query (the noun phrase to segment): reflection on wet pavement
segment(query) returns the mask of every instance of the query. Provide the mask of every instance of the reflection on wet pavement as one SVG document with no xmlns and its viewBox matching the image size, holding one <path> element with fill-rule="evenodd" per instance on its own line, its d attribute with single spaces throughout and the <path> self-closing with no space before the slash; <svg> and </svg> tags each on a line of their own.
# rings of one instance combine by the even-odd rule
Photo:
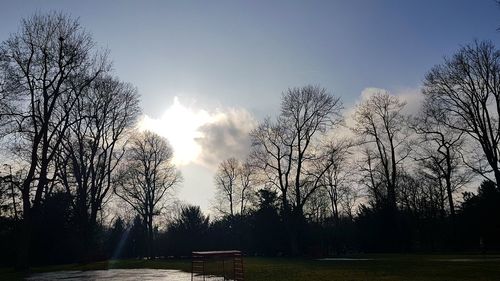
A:
<svg viewBox="0 0 500 281">
<path fill-rule="evenodd" d="M 184 272 L 176 270 L 148 269 L 111 269 L 107 270 L 77 271 L 63 271 L 33 274 L 25 280 L 34 281 L 63 280 L 83 280 L 88 281 L 92 280 L 121 281 L 138 280 L 145 281 L 158 280 L 181 281 L 186 281 L 191 280 L 191 273 Z M 211 280 L 209 281 L 223 280 L 222 277 L 209 276 L 204 279 L 201 277 L 196 278 L 193 280 Z"/>
</svg>

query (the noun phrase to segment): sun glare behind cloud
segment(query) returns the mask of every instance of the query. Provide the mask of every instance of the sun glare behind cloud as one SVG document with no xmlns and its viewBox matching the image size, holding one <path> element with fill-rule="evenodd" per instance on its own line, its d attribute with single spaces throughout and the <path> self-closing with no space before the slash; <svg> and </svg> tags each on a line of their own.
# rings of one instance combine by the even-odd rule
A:
<svg viewBox="0 0 500 281">
<path fill-rule="evenodd" d="M 186 165 L 196 160 L 201 151 L 201 147 L 196 141 L 196 139 L 202 137 L 202 133 L 198 129 L 205 124 L 212 122 L 215 117 L 204 110 L 196 110 L 182 104 L 176 96 L 173 103 L 158 120 L 145 115 L 139 124 L 140 130 L 148 130 L 156 133 L 168 139 L 174 151 L 174 158 L 173 160 L 176 165 Z"/>
</svg>

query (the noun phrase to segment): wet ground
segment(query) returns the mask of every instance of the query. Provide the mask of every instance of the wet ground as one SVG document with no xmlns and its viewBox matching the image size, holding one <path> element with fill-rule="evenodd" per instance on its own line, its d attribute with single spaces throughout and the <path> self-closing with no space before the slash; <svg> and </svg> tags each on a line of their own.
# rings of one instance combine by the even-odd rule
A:
<svg viewBox="0 0 500 281">
<path fill-rule="evenodd" d="M 368 261 L 373 260 L 375 259 L 367 258 L 322 258 L 317 260 L 322 261 Z"/>
<path fill-rule="evenodd" d="M 75 271 L 62 271 L 33 274 L 25 280 L 34 281 L 63 280 L 81 280 L 88 281 L 92 280 L 121 281 L 130 281 L 134 280 L 148 281 L 157 280 L 180 281 L 187 281 L 191 280 L 191 273 L 184 272 L 177 270 L 145 269 L 111 269 L 107 270 Z M 204 279 L 201 277 L 194 278 L 193 280 L 203 280 L 210 281 L 223 280 L 223 278 L 211 276 Z"/>
</svg>

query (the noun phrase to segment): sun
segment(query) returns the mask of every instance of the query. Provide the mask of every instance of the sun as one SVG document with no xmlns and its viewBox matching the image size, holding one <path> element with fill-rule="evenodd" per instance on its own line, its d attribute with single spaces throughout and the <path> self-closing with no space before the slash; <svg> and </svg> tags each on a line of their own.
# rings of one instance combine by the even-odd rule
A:
<svg viewBox="0 0 500 281">
<path fill-rule="evenodd" d="M 179 165 L 186 165 L 195 161 L 201 152 L 201 147 L 195 140 L 203 136 L 198 129 L 206 124 L 211 122 L 212 117 L 206 110 L 196 110 L 182 104 L 176 95 L 173 102 L 158 120 L 145 115 L 139 123 L 139 129 L 152 131 L 164 137 L 168 140 L 174 151 L 174 164 Z"/>
</svg>

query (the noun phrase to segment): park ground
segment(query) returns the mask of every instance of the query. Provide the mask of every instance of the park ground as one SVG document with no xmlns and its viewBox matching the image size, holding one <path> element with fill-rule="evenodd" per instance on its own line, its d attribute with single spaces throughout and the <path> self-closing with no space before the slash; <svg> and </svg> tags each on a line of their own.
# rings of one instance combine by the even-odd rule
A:
<svg viewBox="0 0 500 281">
<path fill-rule="evenodd" d="M 254 281 L 300 281 L 304 280 L 321 281 L 350 280 L 354 281 L 361 280 L 365 281 L 372 280 L 388 281 L 397 280 L 413 280 L 417 281 L 452 280 L 456 281 L 465 280 L 500 280 L 500 255 L 472 255 L 364 255 L 350 256 L 345 259 L 323 260 L 312 259 L 266 258 L 248 257 L 244 258 L 245 268 L 245 280 Z M 137 268 L 176 269 L 189 272 L 191 263 L 188 259 L 182 260 L 167 259 L 163 260 L 116 260 L 91 263 L 83 265 L 77 264 L 37 267 L 32 268 L 32 272 L 45 272 L 65 270 L 103 270 L 111 268 Z M 0 280 L 20 280 L 25 276 L 7 268 L 0 268 Z M 215 270 L 216 264 L 211 264 L 210 270 Z"/>
</svg>

